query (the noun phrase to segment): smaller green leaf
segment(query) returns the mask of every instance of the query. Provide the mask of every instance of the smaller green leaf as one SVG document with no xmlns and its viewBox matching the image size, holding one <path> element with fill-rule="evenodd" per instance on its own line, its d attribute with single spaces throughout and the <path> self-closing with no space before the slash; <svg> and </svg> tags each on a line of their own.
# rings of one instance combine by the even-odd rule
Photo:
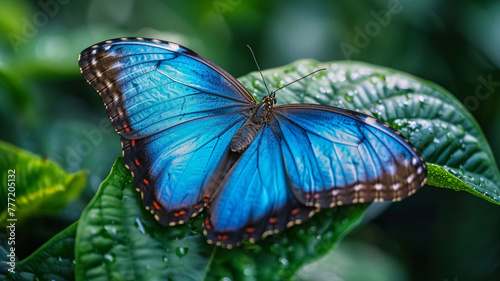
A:
<svg viewBox="0 0 500 281">
<path fill-rule="evenodd" d="M 60 281 L 69 280 L 74 280 L 74 249 L 77 224 L 76 222 L 55 236 L 43 245 L 36 251 L 28 257 L 20 262 L 15 268 L 15 272 L 8 275 L 5 280 L 56 280 Z"/>
<path fill-rule="evenodd" d="M 203 236 L 189 225 L 185 225 L 170 227 L 163 227 L 144 209 L 138 192 L 133 189 L 131 182 L 132 178 L 129 171 L 125 167 L 120 156 L 114 164 L 109 176 L 101 185 L 98 192 L 94 198 L 84 210 L 80 219 L 76 239 L 76 280 L 200 280 L 203 275 L 212 251 L 213 246 L 207 245 Z M 201 218 L 194 221 L 199 227 L 201 223 Z"/>
<path fill-rule="evenodd" d="M 86 180 L 86 176 L 84 172 L 70 174 L 65 171 L 56 164 L 52 162 L 22 150 L 10 144 L 0 141 L 0 172 L 1 170 L 0 181 L 3 183 L 8 183 L 9 187 L 0 189 L 0 219 L 3 225 L 7 224 L 6 218 L 16 219 L 19 224 L 32 214 L 53 215 L 57 214 L 61 209 L 65 207 L 70 200 L 78 196 L 82 191 L 85 186 Z"/>
<path fill-rule="evenodd" d="M 500 204 L 500 196 L 496 191 L 497 186 L 487 179 L 479 175 L 475 177 L 460 171 L 444 166 L 444 167 L 434 164 L 428 164 L 428 179 L 427 184 L 438 187 L 452 189 L 456 191 L 465 191 L 496 204 Z"/>
</svg>

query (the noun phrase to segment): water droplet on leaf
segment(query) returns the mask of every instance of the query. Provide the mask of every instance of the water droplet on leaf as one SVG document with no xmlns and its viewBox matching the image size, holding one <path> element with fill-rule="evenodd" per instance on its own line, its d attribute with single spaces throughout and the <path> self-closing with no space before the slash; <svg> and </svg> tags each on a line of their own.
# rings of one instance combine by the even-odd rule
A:
<svg viewBox="0 0 500 281">
<path fill-rule="evenodd" d="M 188 251 L 188 248 L 184 247 L 178 247 L 176 250 L 176 255 L 179 257 L 185 257 L 183 256 L 187 255 Z"/>
</svg>

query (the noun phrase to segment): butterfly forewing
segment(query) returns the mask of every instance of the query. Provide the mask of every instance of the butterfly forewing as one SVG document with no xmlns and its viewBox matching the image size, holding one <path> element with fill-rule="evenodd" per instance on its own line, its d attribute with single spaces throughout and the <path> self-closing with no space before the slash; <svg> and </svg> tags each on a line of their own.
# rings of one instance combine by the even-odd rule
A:
<svg viewBox="0 0 500 281">
<path fill-rule="evenodd" d="M 207 116 L 212 116 L 237 111 L 248 107 L 256 103 L 247 91 L 241 91 L 239 82 L 224 71 L 196 53 L 175 43 L 160 41 L 144 41 L 133 39 L 120 39 L 107 41 L 85 49 L 80 56 L 80 65 L 83 76 L 100 94 L 115 128 L 123 137 L 130 139 L 153 134 L 180 123 Z"/>
<path fill-rule="evenodd" d="M 342 109 L 318 105 L 290 105 L 273 108 L 278 121 L 277 128 L 289 178 L 296 198 L 305 205 L 326 208 L 344 204 L 391 200 L 398 201 L 412 194 L 424 184 L 426 177 L 426 168 L 422 158 L 406 139 L 383 123 L 363 114 Z"/>
</svg>

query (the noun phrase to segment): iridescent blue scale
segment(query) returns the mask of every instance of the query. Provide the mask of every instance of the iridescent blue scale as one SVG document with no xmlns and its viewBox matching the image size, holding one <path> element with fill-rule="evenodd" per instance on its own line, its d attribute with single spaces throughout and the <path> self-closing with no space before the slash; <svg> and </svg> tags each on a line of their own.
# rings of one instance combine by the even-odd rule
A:
<svg viewBox="0 0 500 281">
<path fill-rule="evenodd" d="M 175 43 L 153 39 L 123 38 L 103 42 L 90 47 L 81 53 L 79 63 L 83 76 L 101 96 L 114 127 L 121 136 L 125 163 L 133 175 L 133 184 L 142 193 L 144 206 L 165 226 L 184 223 L 210 205 L 204 227 L 204 232 L 209 242 L 230 248 L 245 239 L 254 241 L 308 219 L 319 209 L 345 204 L 389 200 L 396 201 L 414 193 L 425 181 L 427 172 L 423 159 L 405 138 L 385 124 L 363 114 L 339 108 L 309 104 L 274 106 L 274 93 L 257 103 L 242 84 L 225 71 L 197 53 Z"/>
</svg>

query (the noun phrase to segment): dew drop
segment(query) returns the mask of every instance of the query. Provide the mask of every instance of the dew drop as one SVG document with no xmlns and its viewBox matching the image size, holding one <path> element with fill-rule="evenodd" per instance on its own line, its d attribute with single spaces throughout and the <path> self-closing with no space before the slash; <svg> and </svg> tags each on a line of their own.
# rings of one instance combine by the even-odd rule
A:
<svg viewBox="0 0 500 281">
<path fill-rule="evenodd" d="M 290 242 L 288 238 L 286 237 L 285 236 L 282 240 L 282 244 L 285 245 L 286 245 Z"/>
<path fill-rule="evenodd" d="M 246 276 L 251 276 L 253 275 L 253 271 L 249 268 L 245 268 L 244 271 L 243 271 Z"/>
<path fill-rule="evenodd" d="M 350 75 L 350 79 L 354 81 L 358 79 L 359 77 L 360 79 L 360 74 L 357 72 L 352 72 Z"/>
<path fill-rule="evenodd" d="M 105 228 L 104 229 L 109 233 L 115 234 L 115 235 L 117 234 L 117 230 L 116 227 L 112 227 L 108 225 L 107 225 L 103 227 Z"/>
<path fill-rule="evenodd" d="M 186 256 L 188 252 L 188 248 L 184 247 L 178 247 L 176 250 L 176 254 L 178 257 L 182 257 Z"/>
<path fill-rule="evenodd" d="M 139 217 L 138 216 L 135 220 L 134 224 L 137 229 L 143 234 L 146 234 L 146 232 L 142 223 Z"/>
<path fill-rule="evenodd" d="M 282 265 L 286 266 L 290 263 L 289 262 L 286 258 L 281 257 L 280 259 L 279 257 L 279 261 Z"/>
<path fill-rule="evenodd" d="M 115 259 L 114 256 L 108 253 L 106 254 L 104 254 L 104 258 L 108 264 L 110 263 L 114 263 Z"/>
<path fill-rule="evenodd" d="M 352 93 L 353 92 L 349 92 L 345 94 L 344 97 L 346 101 L 347 102 L 351 103 L 353 102 Z"/>
<path fill-rule="evenodd" d="M 340 70 L 337 74 L 337 78 L 339 82 L 345 82 L 346 80 L 347 79 L 345 70 Z"/>
</svg>

